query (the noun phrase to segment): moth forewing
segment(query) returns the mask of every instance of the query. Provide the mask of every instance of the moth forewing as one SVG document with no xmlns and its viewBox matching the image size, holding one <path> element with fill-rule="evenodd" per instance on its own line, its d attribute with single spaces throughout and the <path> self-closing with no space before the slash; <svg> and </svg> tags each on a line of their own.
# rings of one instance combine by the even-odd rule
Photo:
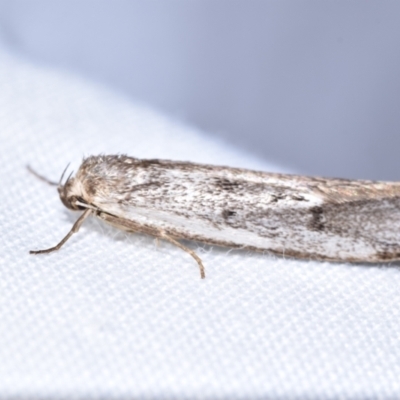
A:
<svg viewBox="0 0 400 400">
<path fill-rule="evenodd" d="M 268 173 L 234 168 L 164 160 L 144 160 L 122 155 L 102 155 L 85 158 L 75 176 L 57 186 L 61 200 L 69 209 L 85 211 L 67 236 L 56 246 L 44 252 L 58 250 L 79 227 L 85 218 L 91 214 L 118 228 L 133 232 L 144 233 L 171 242 L 191 255 L 199 264 L 202 279 L 205 275 L 202 262 L 194 251 L 182 245 L 178 240 L 185 239 L 215 245 L 271 252 L 275 254 L 309 259 L 339 261 L 382 262 L 400 259 L 399 233 L 400 223 L 400 183 L 316 178 L 292 175 Z"/>
</svg>

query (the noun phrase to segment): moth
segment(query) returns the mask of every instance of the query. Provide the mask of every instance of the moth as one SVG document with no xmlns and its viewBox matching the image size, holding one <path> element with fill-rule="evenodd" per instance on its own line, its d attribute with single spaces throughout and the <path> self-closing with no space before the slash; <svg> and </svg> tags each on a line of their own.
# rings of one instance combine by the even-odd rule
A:
<svg viewBox="0 0 400 400">
<path fill-rule="evenodd" d="M 43 250 L 30 251 L 34 254 L 47 253 L 60 249 L 69 238 L 78 231 L 85 219 L 92 215 L 120 229 L 130 232 L 142 233 L 171 242 L 192 256 L 199 265 L 201 278 L 205 278 L 205 270 L 201 260 L 195 252 L 181 243 L 182 239 L 213 245 L 267 252 L 278 255 L 306 259 L 354 262 L 388 262 L 400 259 L 400 183 L 359 180 L 331 179 L 255 171 L 244 169 L 156 159 L 140 159 L 122 155 L 101 155 L 84 158 L 74 178 L 71 174 L 63 184 L 65 170 L 58 183 L 51 182 L 31 170 L 38 177 L 57 187 L 61 201 L 69 209 L 82 212 L 70 231 L 56 246 Z"/>
</svg>

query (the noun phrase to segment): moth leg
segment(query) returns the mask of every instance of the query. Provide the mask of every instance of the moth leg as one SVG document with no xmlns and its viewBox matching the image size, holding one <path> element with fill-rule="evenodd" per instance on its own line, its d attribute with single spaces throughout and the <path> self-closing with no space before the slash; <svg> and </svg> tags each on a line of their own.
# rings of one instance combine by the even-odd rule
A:
<svg viewBox="0 0 400 400">
<path fill-rule="evenodd" d="M 59 250 L 68 239 L 75 233 L 79 231 L 79 229 L 84 221 L 90 214 L 93 211 L 90 209 L 86 209 L 82 215 L 80 216 L 66 236 L 55 246 L 48 249 L 33 251 L 32 250 L 28 253 L 33 254 L 37 254 L 48 253 Z"/>
<path fill-rule="evenodd" d="M 205 269 L 201 259 L 200 258 L 194 251 L 187 247 L 183 245 L 178 241 L 172 238 L 163 232 L 160 232 L 160 236 L 161 238 L 166 240 L 175 245 L 192 256 L 196 261 L 197 262 L 200 269 L 201 280 L 205 278 Z"/>
<path fill-rule="evenodd" d="M 189 254 L 195 259 L 199 266 L 200 270 L 201 278 L 204 279 L 205 277 L 205 270 L 201 260 L 194 251 L 186 247 L 176 240 L 172 238 L 163 231 L 159 229 L 147 227 L 138 223 L 134 221 L 128 220 L 111 215 L 104 212 L 95 213 L 99 218 L 116 227 L 125 230 L 129 232 L 138 232 L 147 234 L 152 236 L 158 239 L 162 239 L 166 240 L 175 245 Z"/>
</svg>

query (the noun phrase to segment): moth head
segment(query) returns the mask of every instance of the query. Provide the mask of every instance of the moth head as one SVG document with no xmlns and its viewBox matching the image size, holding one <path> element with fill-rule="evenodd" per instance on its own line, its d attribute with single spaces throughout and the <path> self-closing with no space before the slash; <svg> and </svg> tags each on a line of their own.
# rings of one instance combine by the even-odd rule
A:
<svg viewBox="0 0 400 400">
<path fill-rule="evenodd" d="M 72 171 L 64 184 L 62 184 L 63 177 L 66 170 L 64 170 L 57 188 L 60 198 L 62 202 L 68 209 L 75 210 L 84 210 L 88 207 L 83 206 L 88 203 L 84 200 L 81 185 L 79 185 L 79 181 L 71 177 Z"/>
</svg>

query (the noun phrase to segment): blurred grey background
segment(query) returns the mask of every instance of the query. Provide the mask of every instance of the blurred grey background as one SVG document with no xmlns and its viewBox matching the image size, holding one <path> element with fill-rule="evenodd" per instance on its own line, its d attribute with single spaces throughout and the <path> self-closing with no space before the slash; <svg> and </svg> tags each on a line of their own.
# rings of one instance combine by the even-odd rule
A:
<svg viewBox="0 0 400 400">
<path fill-rule="evenodd" d="M 92 80 L 102 82 L 129 96 L 208 131 L 239 147 L 303 173 L 354 178 L 400 180 L 400 161 L 398 155 L 400 143 L 400 1 L 334 0 L 317 1 L 281 0 L 58 0 L 0 0 L 0 34 L 8 47 L 34 61 L 73 71 Z"/>
</svg>

